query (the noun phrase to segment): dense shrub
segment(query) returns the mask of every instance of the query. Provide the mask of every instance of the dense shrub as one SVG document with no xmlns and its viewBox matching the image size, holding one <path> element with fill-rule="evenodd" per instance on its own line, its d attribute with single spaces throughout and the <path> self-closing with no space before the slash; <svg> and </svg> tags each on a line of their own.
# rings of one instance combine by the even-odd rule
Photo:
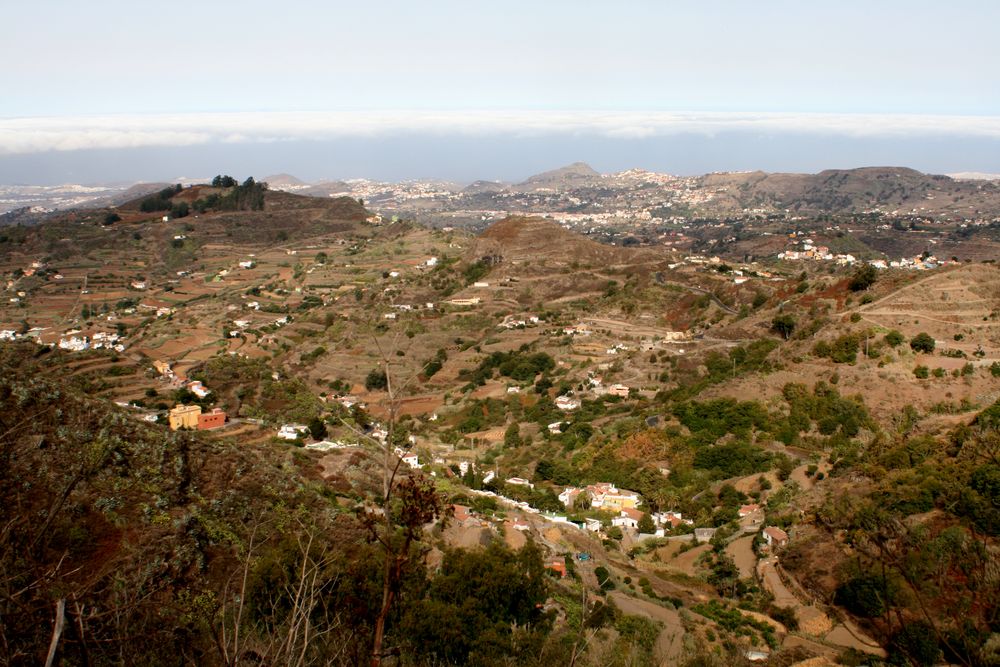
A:
<svg viewBox="0 0 1000 667">
<path fill-rule="evenodd" d="M 913 337 L 910 342 L 910 346 L 914 351 L 928 353 L 932 352 L 935 348 L 935 339 L 926 333 L 922 332 Z"/>
</svg>

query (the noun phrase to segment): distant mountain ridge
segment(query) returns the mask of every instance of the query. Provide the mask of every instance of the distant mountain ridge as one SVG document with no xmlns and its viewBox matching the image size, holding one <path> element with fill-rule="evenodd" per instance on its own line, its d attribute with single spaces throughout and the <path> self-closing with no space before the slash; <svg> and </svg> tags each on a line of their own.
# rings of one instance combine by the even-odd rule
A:
<svg viewBox="0 0 1000 667">
<path fill-rule="evenodd" d="M 754 171 L 709 173 L 701 176 L 678 176 L 636 169 L 603 175 L 584 162 L 578 162 L 536 174 L 518 183 L 476 180 L 465 186 L 438 179 L 424 179 L 393 182 L 359 179 L 307 182 L 291 174 L 281 173 L 262 178 L 273 189 L 321 198 L 344 196 L 362 199 L 378 210 L 404 216 L 431 216 L 444 212 L 468 211 L 471 218 L 496 219 L 495 212 L 524 214 L 557 212 L 595 214 L 618 210 L 636 211 L 646 209 L 656 216 L 711 217 L 769 213 L 814 214 L 880 212 L 935 216 L 968 217 L 1000 217 L 1000 175 L 970 172 L 947 175 L 926 174 L 906 167 L 870 167 L 825 170 L 815 174 Z M 42 192 L 35 186 L 3 186 L 6 205 L 0 205 L 0 211 L 28 206 L 52 209 L 112 206 L 158 190 L 170 183 L 141 183 L 117 192 L 88 195 L 73 193 L 72 201 Z"/>
</svg>

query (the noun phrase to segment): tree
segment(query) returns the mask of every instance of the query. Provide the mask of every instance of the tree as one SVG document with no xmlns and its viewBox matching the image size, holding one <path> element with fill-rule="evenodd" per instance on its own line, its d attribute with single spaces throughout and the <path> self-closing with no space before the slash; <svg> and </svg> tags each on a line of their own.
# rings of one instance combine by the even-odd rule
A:
<svg viewBox="0 0 1000 667">
<path fill-rule="evenodd" d="M 594 571 L 598 584 L 602 591 L 611 590 L 615 588 L 615 583 L 608 569 L 603 566 L 597 566 Z"/>
<path fill-rule="evenodd" d="M 387 389 L 388 381 L 385 371 L 378 369 L 374 369 L 366 376 L 365 385 L 367 391 L 383 391 Z"/>
<path fill-rule="evenodd" d="M 656 529 L 655 523 L 649 513 L 645 512 L 642 516 L 638 523 L 638 532 L 644 534 L 651 534 L 655 533 Z"/>
<path fill-rule="evenodd" d="M 901 344 L 906 340 L 902 333 L 897 330 L 891 330 L 886 334 L 884 338 L 886 343 L 893 347 L 895 347 Z"/>
<path fill-rule="evenodd" d="M 775 332 L 781 335 L 786 340 L 787 340 L 795 328 L 796 322 L 794 318 L 788 314 L 780 314 L 773 318 L 771 328 Z"/>
<path fill-rule="evenodd" d="M 213 187 L 227 188 L 236 186 L 238 183 L 235 178 L 228 175 L 217 175 L 211 183 Z"/>
<path fill-rule="evenodd" d="M 871 265 L 866 263 L 859 266 L 849 281 L 848 286 L 851 291 L 863 291 L 867 289 L 877 281 L 877 270 Z"/>
<path fill-rule="evenodd" d="M 327 428 L 325 422 L 318 416 L 309 421 L 308 427 L 311 435 L 315 440 L 320 440 L 326 437 L 327 433 Z"/>
<path fill-rule="evenodd" d="M 935 339 L 925 332 L 921 332 L 914 337 L 910 342 L 910 347 L 916 352 L 931 353 L 935 348 Z"/>
<path fill-rule="evenodd" d="M 508 426 L 505 432 L 504 441 L 505 446 L 509 448 L 514 448 L 519 447 L 522 443 L 520 436 L 519 424 L 516 421 Z"/>
<path fill-rule="evenodd" d="M 401 476 L 402 458 L 395 453 L 394 447 L 405 441 L 405 430 L 398 424 L 402 397 L 416 377 L 415 373 L 407 378 L 396 377 L 391 364 L 401 350 L 399 341 L 408 340 L 399 328 L 389 339 L 379 339 L 378 319 L 368 322 L 373 344 L 379 354 L 378 366 L 367 375 L 366 386 L 370 390 L 377 388 L 385 391 L 381 401 L 386 411 L 385 427 L 387 436 L 380 440 L 356 431 L 360 436 L 369 438 L 382 454 L 382 486 L 380 496 L 364 511 L 362 519 L 371 541 L 378 544 L 383 556 L 381 579 L 381 602 L 377 605 L 369 659 L 370 667 L 379 667 L 387 656 L 397 653 L 398 649 L 386 648 L 386 629 L 406 578 L 423 562 L 426 551 L 419 547 L 426 525 L 447 517 L 444 502 L 431 478 L 420 475 Z"/>
<path fill-rule="evenodd" d="M 421 659 L 414 662 L 405 659 L 402 664 L 514 664 L 519 653 L 525 649 L 525 641 L 540 640 L 549 629 L 552 621 L 541 611 L 547 596 L 547 584 L 541 551 L 532 541 L 515 553 L 497 540 L 483 550 L 450 550 L 445 553 L 440 574 L 431 581 L 427 597 L 411 607 L 401 623 L 412 651 Z"/>
</svg>

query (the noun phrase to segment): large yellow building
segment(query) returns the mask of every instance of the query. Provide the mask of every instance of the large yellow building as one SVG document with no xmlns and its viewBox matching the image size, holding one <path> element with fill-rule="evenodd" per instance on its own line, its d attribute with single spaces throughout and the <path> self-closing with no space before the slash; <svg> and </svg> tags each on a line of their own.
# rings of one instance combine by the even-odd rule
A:
<svg viewBox="0 0 1000 667">
<path fill-rule="evenodd" d="M 169 425 L 171 430 L 177 430 L 181 428 L 197 429 L 201 412 L 201 407 L 197 405 L 177 405 L 169 411 Z"/>
</svg>

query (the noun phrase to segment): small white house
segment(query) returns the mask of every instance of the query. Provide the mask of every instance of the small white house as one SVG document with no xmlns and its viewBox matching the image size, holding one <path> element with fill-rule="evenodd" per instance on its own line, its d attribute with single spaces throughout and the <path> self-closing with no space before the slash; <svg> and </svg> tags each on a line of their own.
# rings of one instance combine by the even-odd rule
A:
<svg viewBox="0 0 1000 667">
<path fill-rule="evenodd" d="M 637 529 L 639 521 L 643 514 L 637 510 L 627 508 L 622 510 L 621 509 L 619 516 L 612 519 L 612 525 L 617 526 L 622 528 Z"/>
<path fill-rule="evenodd" d="M 205 387 L 200 381 L 192 381 L 188 383 L 187 388 L 190 392 L 194 394 L 200 398 L 205 398 L 212 392 Z"/>
<path fill-rule="evenodd" d="M 297 424 L 286 424 L 281 426 L 277 434 L 277 437 L 287 440 L 294 440 L 308 433 L 308 426 Z"/>
<path fill-rule="evenodd" d="M 419 469 L 423 466 L 419 463 L 419 459 L 416 453 L 408 452 L 397 446 L 394 451 L 401 461 L 412 469 Z"/>
<path fill-rule="evenodd" d="M 580 401 L 568 396 L 563 395 L 556 398 L 555 401 L 555 406 L 559 409 L 565 411 L 570 411 L 578 409 L 581 405 Z"/>
</svg>

